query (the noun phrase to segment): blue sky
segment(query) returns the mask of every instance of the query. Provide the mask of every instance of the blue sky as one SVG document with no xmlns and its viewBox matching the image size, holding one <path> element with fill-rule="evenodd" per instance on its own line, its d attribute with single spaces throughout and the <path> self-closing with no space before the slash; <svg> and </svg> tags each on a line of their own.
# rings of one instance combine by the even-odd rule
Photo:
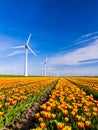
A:
<svg viewBox="0 0 98 130">
<path fill-rule="evenodd" d="M 28 62 L 29 70 L 28 69 L 30 75 L 44 75 L 44 67 L 43 63 L 48 56 L 48 61 L 51 66 L 61 75 L 98 75 L 98 10 L 97 6 L 98 4 L 98 0 L 20 0 L 4 0 L 0 2 L 0 73 L 5 74 L 24 74 L 25 50 L 23 49 L 13 49 L 14 46 L 24 45 L 25 44 L 29 34 L 32 33 L 32 36 L 29 43 L 30 47 L 34 50 L 38 57 L 34 57 L 31 53 L 28 54 L 29 56 Z M 49 68 L 47 68 L 47 74 L 51 74 Z"/>
</svg>

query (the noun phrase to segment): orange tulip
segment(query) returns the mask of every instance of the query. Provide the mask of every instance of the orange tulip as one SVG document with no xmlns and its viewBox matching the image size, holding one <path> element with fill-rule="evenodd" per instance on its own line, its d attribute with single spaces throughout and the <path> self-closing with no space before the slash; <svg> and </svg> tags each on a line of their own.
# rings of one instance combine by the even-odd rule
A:
<svg viewBox="0 0 98 130">
<path fill-rule="evenodd" d="M 65 122 L 69 122 L 69 118 L 67 117 L 65 117 Z"/>
<path fill-rule="evenodd" d="M 40 123 L 40 127 L 43 129 L 46 128 L 46 123 L 42 122 L 44 123 Z"/>
<path fill-rule="evenodd" d="M 56 119 L 56 114 L 51 114 L 51 118 L 54 119 Z"/>
<path fill-rule="evenodd" d="M 36 113 L 35 116 L 37 118 L 41 117 L 40 116 L 40 113 Z"/>
<path fill-rule="evenodd" d="M 64 127 L 64 123 L 60 122 L 57 123 L 57 128 L 59 129 L 63 129 Z"/>
<path fill-rule="evenodd" d="M 0 112 L 0 117 L 4 116 L 3 115 L 3 112 Z"/>
<path fill-rule="evenodd" d="M 91 122 L 89 121 L 85 121 L 85 125 L 88 127 L 91 127 Z"/>
<path fill-rule="evenodd" d="M 85 128 L 84 127 L 84 123 L 82 122 L 78 122 L 78 127 L 81 129 Z"/>
</svg>

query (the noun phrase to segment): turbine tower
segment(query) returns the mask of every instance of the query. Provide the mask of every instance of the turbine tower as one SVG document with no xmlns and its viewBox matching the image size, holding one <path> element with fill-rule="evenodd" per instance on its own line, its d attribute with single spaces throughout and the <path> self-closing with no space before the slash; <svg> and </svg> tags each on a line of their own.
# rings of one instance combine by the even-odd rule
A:
<svg viewBox="0 0 98 130">
<path fill-rule="evenodd" d="M 37 56 L 34 51 L 33 51 L 29 45 L 28 46 L 31 36 L 31 34 L 30 34 L 25 45 L 13 47 L 14 48 L 25 48 L 25 68 L 24 75 L 27 76 L 28 76 L 28 50 L 32 53 L 33 53 L 34 56 Z"/>
</svg>

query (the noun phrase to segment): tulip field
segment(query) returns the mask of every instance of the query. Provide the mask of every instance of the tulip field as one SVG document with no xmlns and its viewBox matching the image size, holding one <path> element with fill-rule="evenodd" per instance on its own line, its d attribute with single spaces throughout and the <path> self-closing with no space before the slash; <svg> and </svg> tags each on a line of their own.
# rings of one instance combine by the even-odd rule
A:
<svg viewBox="0 0 98 130">
<path fill-rule="evenodd" d="M 26 78 L 16 78 L 12 77 L 14 78 L 0 78 L 0 128 L 2 128 L 5 124 L 6 126 L 9 122 L 13 122 L 14 121 L 16 117 L 18 117 L 20 113 L 24 111 L 31 103 L 37 99 L 45 88 L 46 87 L 54 81 L 57 79 L 55 78 L 50 79 L 52 78 L 43 77 L 31 78 L 32 77 Z"/>
<path fill-rule="evenodd" d="M 76 77 L 12 77 L 2 78 L 1 76 L 0 81 L 0 130 L 11 130 L 15 128 L 17 130 L 19 129 L 21 130 L 24 128 L 16 128 L 17 127 L 10 128 L 6 126 L 9 124 L 15 124 L 14 122 L 20 117 L 22 113 L 31 106 L 32 106 L 34 102 L 36 103 L 43 95 L 48 94 L 48 98 L 40 105 L 38 110 L 34 113 L 34 117 L 32 113 L 36 109 L 32 109 L 31 117 L 32 117 L 30 124 L 31 125 L 23 130 L 98 130 L 98 101 L 95 97 L 94 93 L 90 93 L 94 91 L 96 91 L 96 95 L 97 95 L 98 87 L 98 78 Z M 51 89 L 50 93 L 47 93 L 51 86 L 52 84 L 53 89 Z M 85 86 L 88 89 L 88 91 L 85 91 Z M 28 122 L 25 122 L 25 125 L 29 125 Z"/>
<path fill-rule="evenodd" d="M 75 85 L 70 82 L 64 78 L 60 78 L 59 82 L 56 84 L 55 88 L 51 93 L 49 100 L 47 102 L 40 106 L 40 112 L 36 113 L 35 116 L 37 120 L 36 126 L 37 127 L 30 130 L 83 130 L 98 130 L 98 101 L 96 100 L 94 100 L 93 95 L 87 95 L 86 92 L 79 88 Z"/>
</svg>

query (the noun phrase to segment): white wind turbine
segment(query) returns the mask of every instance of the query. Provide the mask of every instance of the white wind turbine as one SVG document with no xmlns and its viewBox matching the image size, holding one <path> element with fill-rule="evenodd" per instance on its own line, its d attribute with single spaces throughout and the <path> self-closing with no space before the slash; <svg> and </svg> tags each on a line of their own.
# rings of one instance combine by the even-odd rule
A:
<svg viewBox="0 0 98 130">
<path fill-rule="evenodd" d="M 51 66 L 50 65 L 51 77 L 53 76 L 53 69 L 55 69 Z"/>
<path fill-rule="evenodd" d="M 47 76 L 47 57 L 44 62 L 45 67 L 44 70 L 44 75 Z"/>
<path fill-rule="evenodd" d="M 49 67 L 51 78 L 52 76 L 53 67 L 49 64 L 48 60 L 47 59 L 47 66 Z"/>
<path fill-rule="evenodd" d="M 55 76 L 55 72 L 56 72 L 55 68 L 52 68 L 52 75 Z"/>
<path fill-rule="evenodd" d="M 32 52 L 34 56 L 37 56 L 35 53 L 28 44 L 30 40 L 31 36 L 31 34 L 30 34 L 25 45 L 13 47 L 14 48 L 25 48 L 25 68 L 24 75 L 27 76 L 28 76 L 28 50 L 31 51 L 31 54 Z"/>
<path fill-rule="evenodd" d="M 47 76 L 47 66 L 51 72 L 51 77 L 52 75 L 53 68 L 48 62 L 48 58 L 46 58 L 44 62 L 45 67 L 44 70 L 44 75 Z"/>
</svg>

